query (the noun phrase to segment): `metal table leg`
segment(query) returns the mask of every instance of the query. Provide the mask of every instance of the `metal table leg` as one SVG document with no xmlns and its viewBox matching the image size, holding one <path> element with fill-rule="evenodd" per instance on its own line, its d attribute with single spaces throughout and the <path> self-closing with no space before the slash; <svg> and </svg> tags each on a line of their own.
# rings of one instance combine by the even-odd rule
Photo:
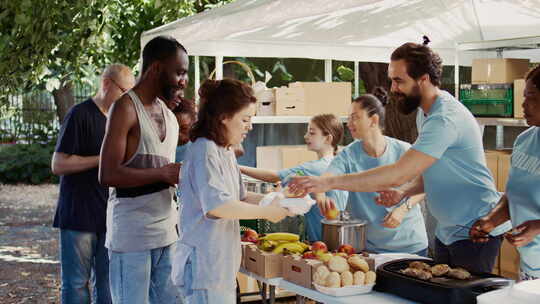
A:
<svg viewBox="0 0 540 304">
<path fill-rule="evenodd" d="M 267 284 L 263 283 L 262 284 L 262 288 L 260 288 L 261 293 L 261 301 L 263 304 L 267 304 L 268 303 L 267 298 Z"/>
<path fill-rule="evenodd" d="M 269 294 L 270 292 L 269 299 L 269 303 L 271 304 L 275 304 L 275 291 L 276 287 L 274 286 L 269 286 Z"/>
</svg>

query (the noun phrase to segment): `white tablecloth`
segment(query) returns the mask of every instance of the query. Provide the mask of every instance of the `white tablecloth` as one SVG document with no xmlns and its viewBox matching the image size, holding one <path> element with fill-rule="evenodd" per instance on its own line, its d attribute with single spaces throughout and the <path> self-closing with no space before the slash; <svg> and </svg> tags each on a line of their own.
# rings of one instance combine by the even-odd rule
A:
<svg viewBox="0 0 540 304">
<path fill-rule="evenodd" d="M 292 283 L 285 280 L 281 280 L 279 287 L 288 291 L 290 291 L 316 301 L 328 304 L 357 304 L 361 303 L 378 304 L 414 303 L 417 303 L 412 301 L 389 294 L 375 291 L 371 291 L 370 293 L 345 297 L 336 297 L 323 294 L 315 290 L 306 288 Z"/>
</svg>

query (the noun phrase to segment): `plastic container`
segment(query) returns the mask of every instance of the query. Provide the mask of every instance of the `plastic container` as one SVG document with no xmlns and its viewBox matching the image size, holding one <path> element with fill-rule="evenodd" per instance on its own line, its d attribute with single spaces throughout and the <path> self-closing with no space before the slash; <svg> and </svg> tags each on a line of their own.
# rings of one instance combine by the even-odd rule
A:
<svg viewBox="0 0 540 304">
<path fill-rule="evenodd" d="M 474 116 L 491 117 L 513 117 L 513 84 L 465 84 L 460 86 L 460 100 L 471 112 Z"/>
</svg>

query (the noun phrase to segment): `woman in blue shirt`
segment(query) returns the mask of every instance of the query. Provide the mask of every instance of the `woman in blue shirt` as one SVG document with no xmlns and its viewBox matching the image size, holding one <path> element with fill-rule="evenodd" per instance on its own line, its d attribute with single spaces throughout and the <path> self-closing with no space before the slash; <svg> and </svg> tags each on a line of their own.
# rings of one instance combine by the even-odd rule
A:
<svg viewBox="0 0 540 304">
<path fill-rule="evenodd" d="M 471 239 L 477 242 L 485 242 L 489 239 L 484 237 L 498 225 L 510 219 L 514 228 L 511 232 L 506 234 L 506 238 L 511 244 L 515 245 L 520 253 L 521 260 L 520 267 L 520 280 L 540 279 L 540 127 L 540 65 L 528 73 L 524 93 L 525 100 L 523 104 L 524 116 L 530 128 L 518 136 L 515 142 L 511 160 L 511 167 L 505 193 L 500 200 L 497 206 L 486 216 L 475 223 L 470 232 Z"/>
<path fill-rule="evenodd" d="M 341 175 L 365 171 L 377 167 L 394 163 L 410 148 L 410 144 L 383 135 L 384 122 L 385 116 L 386 92 L 381 88 L 377 88 L 374 93 L 380 98 L 370 94 L 363 95 L 354 100 L 351 106 L 349 120 L 347 125 L 355 141 L 349 145 L 334 158 L 324 175 Z M 366 239 L 367 239 L 366 249 L 371 252 L 381 253 L 388 252 L 397 252 L 412 253 L 426 256 L 428 243 L 424 220 L 420 207 L 417 203 L 422 200 L 422 195 L 403 200 L 401 204 L 388 208 L 373 203 L 379 195 L 373 192 L 347 192 L 348 196 L 348 207 L 355 218 L 363 219 L 368 222 Z M 317 202 L 326 200 L 325 196 L 318 194 Z M 329 204 L 332 205 L 331 198 Z"/>
<path fill-rule="evenodd" d="M 240 168 L 242 173 L 251 177 L 267 182 L 274 182 L 285 181 L 288 176 L 300 171 L 304 174 L 310 176 L 319 176 L 324 172 L 334 157 L 338 149 L 338 144 L 342 141 L 344 130 L 343 125 L 335 115 L 331 114 L 322 114 L 313 117 L 309 122 L 307 131 L 304 137 L 308 150 L 312 151 L 317 153 L 318 159 L 313 161 L 306 162 L 296 167 L 276 171 L 265 169 L 242 166 Z M 313 206 L 309 212 L 305 214 L 307 238 L 310 242 L 321 240 L 322 236 L 322 231 L 321 220 L 323 217 L 317 206 Z M 346 199 L 342 191 L 332 191 L 328 194 L 337 200 L 340 210 L 345 209 Z"/>
</svg>

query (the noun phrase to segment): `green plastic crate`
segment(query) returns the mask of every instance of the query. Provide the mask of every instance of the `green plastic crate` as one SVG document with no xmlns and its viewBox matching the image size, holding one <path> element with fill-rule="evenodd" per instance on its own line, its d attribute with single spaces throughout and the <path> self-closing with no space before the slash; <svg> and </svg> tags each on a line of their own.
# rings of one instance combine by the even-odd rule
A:
<svg viewBox="0 0 540 304">
<path fill-rule="evenodd" d="M 460 100 L 475 116 L 494 117 L 513 117 L 513 84 L 484 84 L 482 85 L 460 85 Z"/>
</svg>

